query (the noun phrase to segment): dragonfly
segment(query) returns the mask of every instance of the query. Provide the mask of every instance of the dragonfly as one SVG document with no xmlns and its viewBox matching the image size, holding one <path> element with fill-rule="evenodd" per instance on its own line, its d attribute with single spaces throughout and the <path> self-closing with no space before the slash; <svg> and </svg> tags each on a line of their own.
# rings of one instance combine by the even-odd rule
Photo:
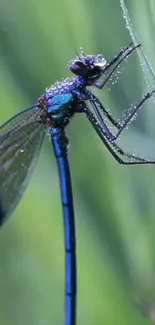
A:
<svg viewBox="0 0 155 325">
<path fill-rule="evenodd" d="M 46 89 L 42 96 L 38 99 L 36 103 L 19 112 L 0 127 L 0 226 L 4 223 L 13 212 L 17 205 L 26 188 L 37 161 L 45 135 L 48 130 L 56 159 L 58 168 L 62 208 L 63 213 L 64 235 L 65 265 L 65 300 L 64 325 L 76 325 L 76 320 L 77 272 L 76 249 L 75 220 L 72 187 L 68 156 L 68 150 L 69 140 L 66 134 L 66 127 L 76 113 L 84 113 L 94 129 L 108 150 L 118 163 L 126 165 L 147 164 L 155 164 L 154 160 L 149 159 L 127 153 L 115 142 L 127 126 L 132 120 L 144 103 L 147 100 L 152 96 L 155 90 L 150 91 L 143 96 L 140 102 L 133 106 L 126 114 L 122 121 L 117 121 L 110 112 L 93 92 L 90 87 L 101 89 L 105 86 L 121 63 L 134 52 L 139 45 L 134 46 L 131 43 L 129 46 L 122 48 L 118 54 L 111 60 L 107 61 L 102 54 L 92 55 L 86 54 L 82 51 L 73 59 L 68 62 L 68 66 L 74 76 L 63 80 L 54 84 Z M 114 126 L 117 132 L 113 133 L 108 125 L 107 120 Z"/>
</svg>

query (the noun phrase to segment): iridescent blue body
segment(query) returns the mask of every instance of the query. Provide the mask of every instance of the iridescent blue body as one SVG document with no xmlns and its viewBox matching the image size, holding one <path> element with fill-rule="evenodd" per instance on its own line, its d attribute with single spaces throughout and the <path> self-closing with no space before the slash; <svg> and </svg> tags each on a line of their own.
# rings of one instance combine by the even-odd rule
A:
<svg viewBox="0 0 155 325">
<path fill-rule="evenodd" d="M 23 193 L 37 161 L 41 146 L 44 138 L 45 132 L 48 128 L 50 133 L 55 155 L 57 162 L 59 174 L 62 207 L 63 211 L 65 248 L 65 312 L 64 325 L 75 325 L 76 321 L 76 261 L 75 238 L 74 209 L 70 173 L 68 161 L 68 139 L 65 134 L 65 128 L 75 113 L 84 113 L 103 142 L 116 161 L 122 164 L 154 164 L 155 161 L 126 153 L 117 145 L 115 141 L 143 104 L 152 95 L 154 91 L 147 93 L 138 104 L 131 109 L 122 122 L 117 122 L 110 113 L 93 93 L 89 90 L 89 86 L 93 86 L 97 88 L 102 89 L 113 73 L 124 59 L 128 57 L 139 45 L 135 47 L 129 46 L 125 48 L 109 62 L 101 55 L 86 55 L 82 52 L 73 60 L 68 63 L 70 69 L 75 75 L 75 77 L 65 79 L 61 82 L 57 82 L 53 85 L 45 90 L 45 92 L 39 99 L 37 103 L 18 113 L 0 127 L 0 224 L 2 225 L 11 214 L 15 208 Z M 117 132 L 112 133 L 108 123 L 112 124 Z M 101 76 L 103 80 L 99 83 Z"/>
<path fill-rule="evenodd" d="M 45 94 L 43 96 L 43 102 L 45 102 L 47 106 L 46 105 L 46 110 L 50 115 L 50 117 L 54 126 L 58 126 L 62 123 L 65 125 L 67 125 L 74 113 L 78 110 L 80 105 L 80 101 L 82 101 L 82 95 L 84 88 L 81 77 L 77 77 L 73 78 L 68 78 L 61 82 L 57 82 L 53 85 L 45 90 Z"/>
</svg>

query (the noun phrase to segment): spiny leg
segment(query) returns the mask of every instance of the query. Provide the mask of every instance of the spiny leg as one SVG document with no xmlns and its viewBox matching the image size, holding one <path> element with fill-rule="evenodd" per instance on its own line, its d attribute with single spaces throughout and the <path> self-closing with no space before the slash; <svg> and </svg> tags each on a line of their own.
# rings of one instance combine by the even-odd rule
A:
<svg viewBox="0 0 155 325">
<path fill-rule="evenodd" d="M 91 104 L 92 105 L 94 110 L 95 110 L 96 114 L 97 115 L 99 119 L 101 124 L 104 122 L 103 118 L 99 111 L 97 105 L 98 105 L 100 110 L 101 110 L 106 118 L 119 130 L 121 128 L 121 124 L 114 118 L 107 108 L 103 106 L 99 100 L 92 92 L 87 89 L 84 96 L 84 100 L 88 100 Z M 83 112 L 84 109 L 82 105 L 82 109 L 78 111 L 81 112 Z M 97 104 L 96 106 L 95 103 L 97 103 Z"/>
<path fill-rule="evenodd" d="M 116 122 L 114 118 L 113 118 L 109 112 L 107 115 L 107 109 L 106 109 L 95 95 L 89 92 L 89 100 L 92 106 L 99 121 L 105 132 L 105 135 L 109 141 L 115 141 L 120 135 L 125 128 L 132 120 L 137 112 L 142 106 L 146 100 L 147 100 L 152 96 L 155 91 L 154 89 L 153 91 L 149 92 L 145 95 L 144 95 L 142 99 L 138 104 L 133 107 L 127 115 L 125 119 L 121 122 L 120 123 Z M 111 132 L 109 128 L 106 124 L 99 110 L 99 109 L 103 111 L 104 115 L 110 120 L 108 121 L 112 122 L 114 126 L 115 125 L 118 130 L 118 132 L 114 136 Z M 110 119 L 109 117 L 110 114 Z"/>
<path fill-rule="evenodd" d="M 113 125 L 114 126 L 119 130 L 121 127 L 121 126 L 115 119 L 111 114 L 108 109 L 101 104 L 101 108 L 105 117 L 107 117 L 107 118 Z M 103 119 L 101 115 L 102 121 Z"/>
<path fill-rule="evenodd" d="M 133 155 L 127 153 L 122 149 L 114 142 L 110 142 L 106 137 L 105 133 L 103 133 L 103 129 L 102 128 L 90 110 L 86 105 L 84 110 L 89 120 L 97 133 L 102 141 L 105 145 L 108 150 L 119 164 L 130 165 L 152 164 L 155 164 L 155 160 L 147 159 Z"/>
<path fill-rule="evenodd" d="M 122 49 L 120 53 L 112 60 L 109 63 L 106 67 L 104 71 L 105 74 L 105 71 L 111 67 L 114 63 L 118 61 L 118 62 L 114 67 L 107 77 L 104 79 L 102 83 L 95 82 L 93 85 L 97 87 L 95 88 L 101 89 L 103 88 L 110 78 L 114 72 L 118 67 L 124 60 L 126 58 L 137 48 L 141 46 L 140 44 L 137 45 L 133 47 L 131 47 L 132 43 L 127 47 Z M 120 56 L 121 58 L 119 61 Z"/>
<path fill-rule="evenodd" d="M 122 124 L 121 122 L 121 127 L 117 133 L 113 138 L 113 141 L 117 139 L 121 133 L 125 128 L 128 124 L 129 123 L 131 122 L 137 112 L 142 106 L 145 102 L 146 101 L 155 93 L 155 90 L 154 90 L 152 91 L 151 91 L 144 95 L 142 99 L 138 104 L 134 106 L 126 117 L 124 121 L 123 122 Z"/>
</svg>

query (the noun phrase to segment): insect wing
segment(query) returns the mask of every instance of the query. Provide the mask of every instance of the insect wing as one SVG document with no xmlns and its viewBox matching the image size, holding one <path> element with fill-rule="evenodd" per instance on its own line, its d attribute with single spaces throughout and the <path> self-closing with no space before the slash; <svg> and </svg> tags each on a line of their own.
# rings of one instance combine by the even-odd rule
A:
<svg viewBox="0 0 155 325">
<path fill-rule="evenodd" d="M 41 109 L 37 107 L 33 107 L 32 109 L 23 111 L 24 112 L 18 114 L 0 127 L 0 224 L 3 224 L 6 219 L 12 213 L 19 201 L 27 185 L 34 168 L 37 161 L 40 150 L 44 136 L 46 127 L 43 124 L 39 123 L 39 118 L 41 111 Z"/>
</svg>

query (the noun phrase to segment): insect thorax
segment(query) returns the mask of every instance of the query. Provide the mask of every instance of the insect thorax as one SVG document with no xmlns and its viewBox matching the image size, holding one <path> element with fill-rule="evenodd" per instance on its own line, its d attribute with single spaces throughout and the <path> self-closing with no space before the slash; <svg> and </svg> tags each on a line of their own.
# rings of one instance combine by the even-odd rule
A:
<svg viewBox="0 0 155 325">
<path fill-rule="evenodd" d="M 76 78 L 69 78 L 65 79 L 61 82 L 56 82 L 55 84 L 48 88 L 46 88 L 44 95 L 40 98 L 40 102 L 42 107 L 43 107 L 44 113 L 41 117 L 41 122 L 49 125 L 53 127 L 57 127 L 64 126 L 68 124 L 71 118 L 77 110 L 78 106 L 80 103 L 84 87 L 81 83 L 78 77 Z"/>
</svg>

